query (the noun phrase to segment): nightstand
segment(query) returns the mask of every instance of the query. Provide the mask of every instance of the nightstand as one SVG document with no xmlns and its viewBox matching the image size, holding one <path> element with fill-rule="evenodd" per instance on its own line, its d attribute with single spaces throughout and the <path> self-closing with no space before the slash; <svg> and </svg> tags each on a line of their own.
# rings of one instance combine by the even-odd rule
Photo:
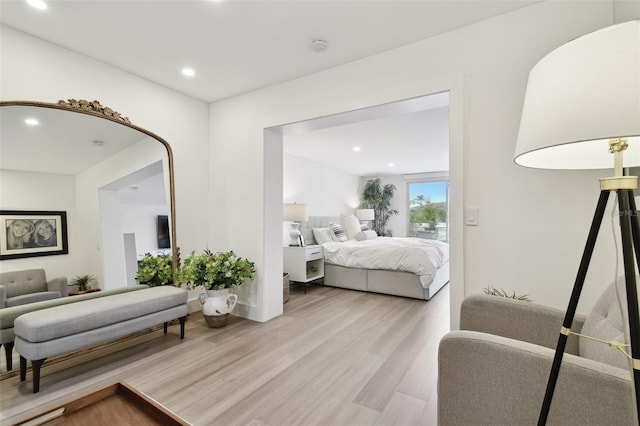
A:
<svg viewBox="0 0 640 426">
<path fill-rule="evenodd" d="M 311 245 L 303 247 L 283 247 L 284 252 L 283 256 L 284 272 L 288 272 L 290 280 L 296 282 L 304 284 L 306 294 L 306 283 L 323 278 L 324 276 L 324 260 L 322 246 L 318 245 Z"/>
</svg>

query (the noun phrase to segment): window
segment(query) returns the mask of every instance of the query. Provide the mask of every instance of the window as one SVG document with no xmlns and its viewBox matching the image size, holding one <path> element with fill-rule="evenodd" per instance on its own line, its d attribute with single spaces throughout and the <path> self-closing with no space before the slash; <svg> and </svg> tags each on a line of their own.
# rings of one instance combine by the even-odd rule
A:
<svg viewBox="0 0 640 426">
<path fill-rule="evenodd" d="M 424 181 L 422 182 L 414 182 L 408 183 L 409 203 L 409 229 L 408 236 L 443 241 L 448 242 L 448 181 Z"/>
</svg>

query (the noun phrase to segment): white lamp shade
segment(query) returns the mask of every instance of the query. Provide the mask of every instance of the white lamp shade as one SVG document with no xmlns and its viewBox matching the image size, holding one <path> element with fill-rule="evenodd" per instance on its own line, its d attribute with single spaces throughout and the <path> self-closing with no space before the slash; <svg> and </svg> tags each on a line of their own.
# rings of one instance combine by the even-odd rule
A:
<svg viewBox="0 0 640 426">
<path fill-rule="evenodd" d="M 514 159 L 517 164 L 529 167 L 551 169 L 590 169 L 613 168 L 613 156 L 608 151 L 610 138 L 627 138 L 629 146 L 624 153 L 623 167 L 640 166 L 640 19 L 605 28 L 578 38 L 553 51 L 536 64 L 530 73 L 526 93 Z"/>
<path fill-rule="evenodd" d="M 283 220 L 288 221 L 300 222 L 308 220 L 308 209 L 307 205 L 303 204 L 291 203 L 287 203 L 283 205 Z"/>
<path fill-rule="evenodd" d="M 375 213 L 374 209 L 357 209 L 356 212 L 356 216 L 358 220 L 363 221 L 367 221 L 374 220 L 375 218 Z"/>
</svg>

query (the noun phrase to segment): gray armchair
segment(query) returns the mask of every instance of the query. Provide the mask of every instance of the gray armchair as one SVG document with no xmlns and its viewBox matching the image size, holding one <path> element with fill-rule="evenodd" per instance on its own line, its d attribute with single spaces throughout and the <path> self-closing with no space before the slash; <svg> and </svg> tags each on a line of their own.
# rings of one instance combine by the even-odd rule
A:
<svg viewBox="0 0 640 426">
<path fill-rule="evenodd" d="M 478 295 L 465 298 L 461 310 L 461 330 L 448 333 L 440 342 L 439 352 L 438 401 L 438 425 L 535 425 L 540 411 L 560 329 L 565 312 L 526 302 L 492 296 Z M 547 425 L 637 425 L 629 360 L 620 351 L 603 344 L 570 335 L 557 382 Z M 613 283 L 605 291 L 588 317 L 576 317 L 572 330 L 608 341 L 624 341 L 625 318 L 623 323 Z M 619 279 L 623 305 L 626 309 L 623 284 Z"/>
<path fill-rule="evenodd" d="M 44 269 L 33 269 L 27 270 L 0 273 L 0 309 L 8 307 L 58 298 L 68 296 L 68 288 L 67 279 L 63 277 L 57 278 L 47 281 Z"/>
</svg>

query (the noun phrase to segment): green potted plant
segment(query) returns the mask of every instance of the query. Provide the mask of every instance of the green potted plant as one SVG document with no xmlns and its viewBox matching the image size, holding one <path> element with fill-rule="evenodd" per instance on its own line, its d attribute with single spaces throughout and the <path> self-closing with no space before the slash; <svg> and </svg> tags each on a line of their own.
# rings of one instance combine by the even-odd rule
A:
<svg viewBox="0 0 640 426">
<path fill-rule="evenodd" d="M 202 312 L 210 328 L 224 327 L 237 301 L 237 295 L 228 293 L 231 287 L 244 285 L 246 281 L 255 277 L 255 264 L 247 259 L 239 257 L 232 251 L 214 253 L 207 249 L 200 254 L 193 252 L 185 259 L 183 264 L 179 269 L 177 276 L 178 283 L 185 284 L 191 289 L 197 286 L 202 286 L 207 292 L 199 295 L 199 300 L 202 305 Z"/>
<path fill-rule="evenodd" d="M 172 256 L 165 254 L 161 254 L 154 256 L 147 252 L 139 264 L 135 279 L 141 284 L 146 284 L 150 286 L 173 285 L 175 280 Z"/>
<path fill-rule="evenodd" d="M 97 285 L 97 280 L 95 276 L 89 274 L 83 275 L 77 276 L 71 280 L 70 285 L 72 286 L 76 286 L 79 292 L 85 292 L 90 289 L 87 287 Z"/>
<path fill-rule="evenodd" d="M 361 198 L 363 208 L 374 209 L 375 213 L 375 217 L 372 228 L 379 236 L 392 236 L 392 231 L 385 228 L 390 217 L 399 214 L 397 210 L 391 208 L 391 201 L 394 195 L 396 188 L 393 184 L 387 184 L 383 186 L 379 177 L 372 179 L 368 179 L 364 187 Z"/>
</svg>

